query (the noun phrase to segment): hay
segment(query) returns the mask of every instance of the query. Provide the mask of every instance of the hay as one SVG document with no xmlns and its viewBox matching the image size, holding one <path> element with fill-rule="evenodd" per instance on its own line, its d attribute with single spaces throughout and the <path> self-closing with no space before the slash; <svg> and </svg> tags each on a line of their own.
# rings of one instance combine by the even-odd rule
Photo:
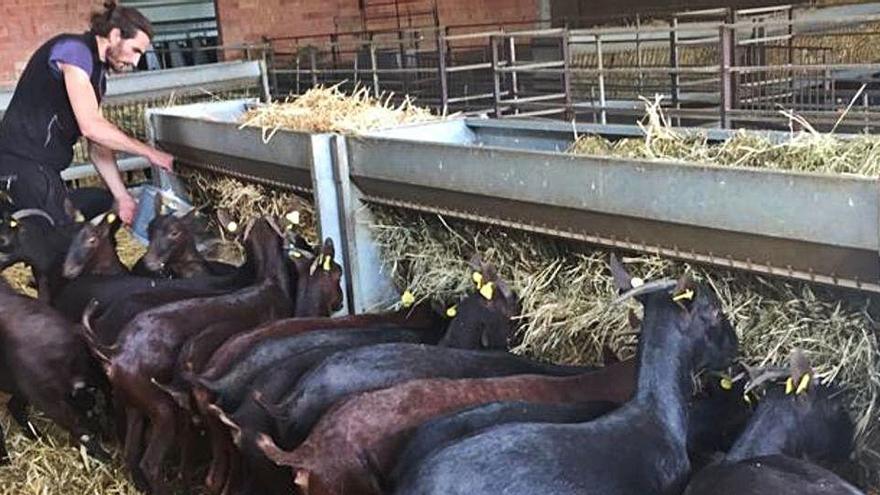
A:
<svg viewBox="0 0 880 495">
<path fill-rule="evenodd" d="M 312 244 L 317 241 L 314 206 L 312 202 L 290 191 L 240 180 L 232 177 L 196 168 L 182 166 L 177 167 L 177 171 L 186 184 L 192 201 L 194 205 L 209 205 L 214 210 L 225 210 L 231 219 L 242 226 L 255 219 L 267 215 L 282 217 L 293 210 L 299 212 L 300 228 L 296 231 Z M 212 224 L 223 240 L 229 235 L 225 230 L 221 229 L 214 218 Z"/>
<path fill-rule="evenodd" d="M 367 88 L 359 88 L 351 95 L 347 95 L 336 86 L 328 87 L 321 86 L 310 90 L 301 96 L 278 103 L 260 106 L 246 113 L 242 119 L 242 126 L 260 127 L 263 131 L 263 139 L 266 143 L 280 129 L 317 133 L 331 133 L 354 134 L 411 123 L 428 121 L 435 118 L 428 109 L 414 106 L 408 96 L 398 105 L 392 103 L 393 93 L 378 99 L 370 96 Z"/>
<path fill-rule="evenodd" d="M 0 495 L 66 495 L 70 494 L 95 495 L 134 495 L 139 493 L 128 480 L 118 453 L 112 464 L 106 465 L 84 455 L 69 443 L 69 435 L 38 414 L 32 414 L 34 425 L 46 436 L 42 441 L 32 441 L 23 436 L 17 425 L 12 424 L 7 415 L 0 416 L 0 420 L 7 435 L 7 446 L 10 452 L 11 464 L 0 468 Z"/>
<path fill-rule="evenodd" d="M 644 138 L 629 138 L 611 142 L 600 136 L 588 135 L 579 137 L 569 149 L 570 153 L 682 162 L 834 174 L 849 174 L 872 177 L 880 176 L 880 138 L 869 135 L 860 135 L 850 139 L 842 139 L 833 135 L 818 133 L 810 129 L 792 134 L 791 139 L 782 143 L 775 143 L 762 134 L 741 130 L 737 131 L 732 138 L 719 144 L 710 144 L 705 134 L 686 134 L 669 126 L 659 108 L 659 100 L 647 103 L 648 115 L 642 125 L 646 135 Z"/>
</svg>

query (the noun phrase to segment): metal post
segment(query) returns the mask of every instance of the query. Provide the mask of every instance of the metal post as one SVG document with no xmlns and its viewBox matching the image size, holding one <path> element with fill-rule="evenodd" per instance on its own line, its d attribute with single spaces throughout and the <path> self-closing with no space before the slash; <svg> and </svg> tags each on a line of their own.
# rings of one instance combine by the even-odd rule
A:
<svg viewBox="0 0 880 495">
<path fill-rule="evenodd" d="M 319 86 L 318 85 L 317 58 L 317 48 L 309 48 L 310 56 L 310 62 L 312 78 L 312 83 L 313 87 Z"/>
<path fill-rule="evenodd" d="M 518 79 L 516 71 L 515 73 L 516 55 L 516 47 L 515 37 L 512 33 L 509 38 L 509 57 L 510 65 L 514 72 L 511 72 L 511 99 L 514 100 L 514 113 L 518 114 L 520 111 L 517 100 L 518 100 Z"/>
<path fill-rule="evenodd" d="M 499 57 L 499 39 L 494 35 L 490 36 L 491 54 L 494 87 L 493 88 L 495 117 L 500 119 L 501 115 L 501 75 L 499 71 L 500 66 Z"/>
<path fill-rule="evenodd" d="M 338 53 L 338 35 L 332 34 L 330 35 L 331 51 L 331 56 L 332 66 L 334 70 L 338 69 L 339 54 Z"/>
<path fill-rule="evenodd" d="M 274 48 L 269 45 L 269 49 L 267 51 L 267 55 L 268 61 L 266 64 L 266 70 L 269 71 L 272 79 L 271 84 L 270 90 L 274 88 L 275 94 L 280 94 L 281 92 L 279 88 L 277 69 L 274 52 Z M 267 101 L 271 100 L 271 90 L 269 96 L 270 100 Z"/>
<path fill-rule="evenodd" d="M 561 45 L 563 61 L 563 83 L 565 98 L 565 105 L 566 109 L 565 116 L 566 120 L 571 120 L 575 118 L 572 104 L 571 77 L 570 34 L 568 28 L 566 28 L 561 39 Z"/>
<path fill-rule="evenodd" d="M 398 34 L 397 32 L 399 47 L 399 53 L 397 63 L 398 67 L 401 71 L 403 94 L 409 94 L 409 74 L 402 70 L 403 68 L 407 67 L 406 58 L 406 49 L 404 37 L 402 29 L 400 26 L 399 15 L 398 18 Z M 395 1 L 395 7 L 399 4 Z"/>
<path fill-rule="evenodd" d="M 297 51 L 295 64 L 296 74 L 295 76 L 296 80 L 296 94 L 298 95 L 302 94 L 301 87 L 301 64 L 299 51 Z"/>
<path fill-rule="evenodd" d="M 793 6 L 790 6 L 787 13 L 788 25 L 787 56 L 788 64 L 790 65 L 794 64 L 794 49 L 793 38 L 794 34 L 793 11 Z M 791 95 L 791 100 L 792 108 L 794 105 L 795 81 L 794 72 L 789 70 L 789 91 Z"/>
<path fill-rule="evenodd" d="M 641 70 L 642 69 L 643 57 L 641 43 L 640 28 L 641 30 L 640 20 L 640 16 L 637 12 L 636 17 L 636 30 L 635 37 L 637 61 L 637 66 L 639 70 L 638 74 L 637 91 L 637 95 L 641 95 L 642 93 L 644 81 L 644 76 Z"/>
<path fill-rule="evenodd" d="M 377 56 L 374 41 L 371 34 L 369 42 L 369 48 L 371 63 L 372 78 L 374 95 L 377 98 L 381 97 L 380 96 L 379 79 L 377 69 Z"/>
<path fill-rule="evenodd" d="M 438 67 L 440 87 L 440 98 L 442 115 L 448 115 L 449 96 L 448 92 L 447 65 L 447 44 L 445 30 L 438 31 L 437 45 Z"/>
<path fill-rule="evenodd" d="M 263 97 L 263 101 L 266 103 L 270 103 L 272 98 L 271 97 L 271 93 L 269 85 L 268 74 L 268 67 L 265 58 L 259 62 L 260 66 L 261 78 Z"/>
<path fill-rule="evenodd" d="M 670 64 L 672 69 L 670 73 L 671 77 L 671 89 L 672 107 L 680 111 L 680 96 L 679 89 L 680 83 L 679 64 L 678 41 L 678 18 L 674 16 L 670 22 Z M 678 117 L 678 124 L 680 127 L 680 117 Z"/>
<path fill-rule="evenodd" d="M 731 124 L 729 112 L 733 107 L 733 101 L 734 97 L 733 93 L 732 74 L 731 68 L 732 62 L 733 45 L 734 41 L 732 28 L 723 24 L 720 28 L 721 52 L 720 79 L 720 124 L 721 128 L 730 128 Z"/>
<path fill-rule="evenodd" d="M 359 56 L 357 52 L 353 58 L 353 76 L 354 86 L 356 89 L 359 85 Z"/>
<path fill-rule="evenodd" d="M 604 125 L 607 124 L 606 103 L 604 67 L 602 49 L 602 44 L 600 35 L 596 33 L 597 62 L 600 106 L 600 123 Z"/>
</svg>

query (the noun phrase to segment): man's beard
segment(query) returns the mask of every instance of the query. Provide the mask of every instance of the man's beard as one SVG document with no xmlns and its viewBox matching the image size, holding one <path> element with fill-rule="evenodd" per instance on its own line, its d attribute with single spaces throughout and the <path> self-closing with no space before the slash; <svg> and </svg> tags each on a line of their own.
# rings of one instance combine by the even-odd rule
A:
<svg viewBox="0 0 880 495">
<path fill-rule="evenodd" d="M 120 50 L 113 46 L 109 46 L 107 53 L 107 59 L 108 65 L 113 72 L 126 72 L 132 70 L 131 66 L 119 60 L 118 56 L 117 56 Z"/>
</svg>

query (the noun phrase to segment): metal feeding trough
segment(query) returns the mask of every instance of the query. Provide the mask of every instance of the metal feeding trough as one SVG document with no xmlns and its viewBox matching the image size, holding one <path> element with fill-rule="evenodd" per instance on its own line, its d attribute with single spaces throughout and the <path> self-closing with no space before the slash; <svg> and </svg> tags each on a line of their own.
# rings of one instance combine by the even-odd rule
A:
<svg viewBox="0 0 880 495">
<path fill-rule="evenodd" d="M 321 235 L 332 237 L 342 248 L 349 310 L 369 310 L 397 294 L 390 286 L 370 234 L 368 202 L 513 228 L 608 247 L 872 292 L 880 292 L 880 183 L 874 178 L 569 154 L 565 152 L 577 135 L 598 134 L 611 139 L 643 135 L 638 126 L 609 126 L 526 120 L 458 119 L 402 126 L 355 137 L 279 131 L 268 144 L 263 142 L 260 129 L 239 128 L 237 118 L 246 103 L 241 101 L 185 106 L 151 113 L 156 143 L 187 161 L 209 163 L 221 172 L 310 193 L 315 201 Z M 730 131 L 698 129 L 718 142 L 731 137 Z M 764 132 L 773 141 L 790 139 L 788 133 Z"/>
</svg>

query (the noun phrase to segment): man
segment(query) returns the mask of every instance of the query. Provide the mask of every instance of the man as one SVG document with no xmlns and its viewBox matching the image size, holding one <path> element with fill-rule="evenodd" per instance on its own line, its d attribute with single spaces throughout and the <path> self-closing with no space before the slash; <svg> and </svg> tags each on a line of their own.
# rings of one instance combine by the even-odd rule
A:
<svg viewBox="0 0 880 495">
<path fill-rule="evenodd" d="M 116 151 L 142 156 L 161 169 L 171 170 L 173 157 L 128 136 L 104 118 L 99 107 L 106 90 L 106 74 L 108 70 L 121 72 L 136 66 L 151 40 L 153 32 L 149 21 L 136 9 L 116 6 L 114 1 L 104 3 L 106 10 L 92 16 L 89 31 L 83 34 L 62 34 L 51 39 L 34 53 L 19 80 L 13 97 L 0 126 L 0 184 L 9 183 L 9 193 L 17 208 L 38 208 L 44 210 L 60 225 L 70 223 L 71 219 L 64 206 L 68 193 L 59 173 L 71 163 L 75 143 L 84 135 L 88 140 L 90 158 L 116 202 L 119 215 L 124 222 L 131 225 L 136 209 L 136 203 L 125 187 L 115 159 Z"/>
</svg>

